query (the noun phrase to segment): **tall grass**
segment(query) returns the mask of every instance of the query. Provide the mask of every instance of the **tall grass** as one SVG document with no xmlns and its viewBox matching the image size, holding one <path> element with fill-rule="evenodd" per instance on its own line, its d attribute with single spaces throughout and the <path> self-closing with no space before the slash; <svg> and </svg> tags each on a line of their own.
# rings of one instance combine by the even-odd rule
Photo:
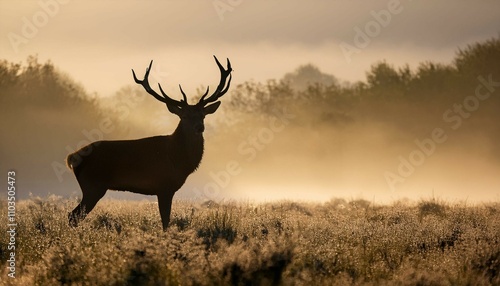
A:
<svg viewBox="0 0 500 286">
<path fill-rule="evenodd" d="M 67 223 L 67 212 L 75 206 L 76 202 L 53 197 L 19 202 L 17 206 L 17 270 L 15 279 L 7 278 L 8 236 L 1 236 L 0 249 L 2 285 L 337 285 L 500 285 L 500 205 L 496 203 L 474 206 L 454 205 L 434 200 L 378 206 L 362 200 L 348 202 L 339 198 L 323 204 L 284 202 L 261 204 L 242 203 L 200 204 L 188 202 L 174 202 L 171 224 L 167 232 L 163 233 L 156 203 L 145 202 L 102 201 L 78 228 L 70 228 Z M 4 201 L 1 205 L 0 218 L 2 222 L 0 230 L 5 233 L 7 212 Z"/>
</svg>

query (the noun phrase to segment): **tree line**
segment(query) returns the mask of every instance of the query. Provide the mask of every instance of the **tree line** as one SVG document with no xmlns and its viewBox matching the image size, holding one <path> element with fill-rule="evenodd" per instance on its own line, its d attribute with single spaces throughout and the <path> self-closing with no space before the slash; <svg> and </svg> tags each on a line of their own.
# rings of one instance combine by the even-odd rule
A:
<svg viewBox="0 0 500 286">
<path fill-rule="evenodd" d="M 384 60 L 374 64 L 366 74 L 366 80 L 352 83 L 339 81 L 335 76 L 324 73 L 312 65 L 302 66 L 278 79 L 274 79 L 263 82 L 248 81 L 231 88 L 230 95 L 224 98 L 223 110 L 227 119 L 241 115 L 254 120 L 261 120 L 276 115 L 276 110 L 291 109 L 297 117 L 292 123 L 306 130 L 339 130 L 355 124 L 378 123 L 404 137 L 412 138 L 426 134 L 435 126 L 444 125 L 457 129 L 462 137 L 483 135 L 493 146 L 499 146 L 500 132 L 499 122 L 500 56 L 500 37 L 476 43 L 458 50 L 453 61 L 449 64 L 422 62 L 414 71 L 407 66 L 397 67 Z M 23 63 L 14 63 L 7 60 L 0 60 L 0 123 L 3 139 L 0 143 L 1 165 L 2 175 L 11 167 L 26 170 L 25 186 L 35 189 L 43 182 L 47 182 L 47 190 L 57 193 L 64 188 L 65 184 L 50 184 L 58 181 L 52 162 L 63 162 L 65 156 L 81 142 L 99 139 L 100 135 L 92 131 L 104 123 L 117 127 L 104 134 L 106 138 L 131 136 L 130 126 L 139 116 L 123 117 L 123 110 L 129 97 L 136 97 L 140 91 L 135 87 L 129 86 L 119 91 L 109 101 L 115 105 L 106 105 L 51 62 L 40 63 L 36 56 L 31 56 Z M 162 107 L 145 100 L 134 102 L 133 112 L 144 109 L 144 115 L 158 115 Z M 241 128 L 242 122 L 227 126 L 226 134 L 236 136 Z M 158 122 L 144 121 L 141 126 L 153 126 Z M 500 147 L 494 147 L 495 156 L 500 160 Z M 66 174 L 62 174 L 63 180 L 68 178 Z"/>
</svg>

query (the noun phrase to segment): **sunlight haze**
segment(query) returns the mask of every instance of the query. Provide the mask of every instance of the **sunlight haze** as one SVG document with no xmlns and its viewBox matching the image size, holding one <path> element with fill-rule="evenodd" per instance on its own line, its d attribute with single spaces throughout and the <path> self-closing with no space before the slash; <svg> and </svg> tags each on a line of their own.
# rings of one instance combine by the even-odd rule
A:
<svg viewBox="0 0 500 286">
<path fill-rule="evenodd" d="M 494 65 L 500 31 L 500 1 L 359 1 L 238 0 L 134 1 L 5 1 L 0 2 L 0 54 L 4 71 L 11 67 L 12 78 L 22 77 L 22 83 L 5 79 L 0 110 L 2 114 L 1 177 L 11 168 L 18 170 L 22 196 L 51 194 L 79 197 L 81 193 L 73 174 L 65 168 L 65 155 L 97 139 L 118 140 L 171 134 L 180 120 L 135 84 L 131 69 L 141 78 L 152 59 L 151 87 L 157 89 L 159 83 L 172 98 L 181 99 L 180 83 L 192 104 L 208 85 L 213 92 L 221 79 L 213 54 L 225 65 L 228 57 L 233 67 L 231 87 L 216 114 L 207 116 L 203 159 L 198 170 L 189 177 L 175 197 L 184 199 L 268 201 L 286 199 L 323 202 L 335 197 L 361 198 L 376 202 L 437 197 L 452 201 L 500 201 L 500 151 L 498 121 L 498 62 Z M 493 95 L 486 100 L 478 96 L 478 90 Z M 36 75 L 30 74 L 30 66 L 41 71 Z M 107 192 L 109 197 L 127 197 L 119 194 Z M 485 45 L 473 49 L 476 43 Z M 459 54 L 468 49 L 474 52 Z"/>
</svg>

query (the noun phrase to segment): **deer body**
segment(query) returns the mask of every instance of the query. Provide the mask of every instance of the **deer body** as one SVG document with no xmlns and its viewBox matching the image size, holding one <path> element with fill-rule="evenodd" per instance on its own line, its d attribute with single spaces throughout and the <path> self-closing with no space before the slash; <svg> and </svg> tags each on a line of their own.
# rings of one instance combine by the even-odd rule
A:
<svg viewBox="0 0 500 286">
<path fill-rule="evenodd" d="M 78 179 L 91 179 L 105 186 L 111 190 L 128 191 L 148 195 L 158 195 L 160 191 L 171 189 L 177 190 L 182 186 L 189 175 L 196 170 L 201 160 L 203 152 L 203 138 L 199 139 L 196 143 L 188 145 L 183 144 L 184 139 L 176 134 L 166 136 L 158 136 L 135 140 L 113 141 L 97 141 L 86 147 L 92 152 L 85 157 L 85 149 L 70 155 L 68 159 L 68 165 L 72 161 L 78 161 L 74 157 L 80 156 L 83 160 L 75 167 L 71 167 Z M 190 146 L 195 152 L 187 153 Z"/>
<path fill-rule="evenodd" d="M 82 190 L 83 196 L 81 202 L 69 215 L 70 225 L 75 226 L 91 211 L 108 190 L 128 191 L 141 194 L 157 196 L 164 230 L 168 227 L 172 201 L 175 192 L 181 188 L 188 176 L 197 169 L 202 159 L 204 148 L 204 142 L 202 133 L 204 129 L 203 118 L 208 114 L 215 113 L 221 102 L 216 102 L 207 106 L 206 104 L 215 101 L 229 89 L 231 67 L 228 59 L 228 70 L 224 70 L 216 58 L 222 76 L 221 81 L 215 93 L 205 100 L 208 90 L 197 105 L 188 105 L 183 90 L 184 101 L 177 101 L 170 98 L 162 91 L 163 97 L 154 92 L 149 86 L 148 77 L 152 62 L 146 72 L 144 80 L 140 81 L 134 76 L 136 82 L 144 86 L 146 91 L 162 102 L 166 103 L 169 110 L 180 117 L 180 122 L 172 135 L 151 137 L 134 140 L 108 141 L 96 141 L 67 156 L 67 165 L 73 171 Z M 225 82 L 229 74 L 229 82 L 224 90 Z"/>
</svg>

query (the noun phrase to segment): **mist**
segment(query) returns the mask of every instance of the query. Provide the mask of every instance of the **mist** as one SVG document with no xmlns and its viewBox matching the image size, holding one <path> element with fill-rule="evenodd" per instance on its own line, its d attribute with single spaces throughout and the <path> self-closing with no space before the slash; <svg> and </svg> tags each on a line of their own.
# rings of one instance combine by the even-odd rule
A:
<svg viewBox="0 0 500 286">
<path fill-rule="evenodd" d="M 440 198 L 445 200 L 474 202 L 497 201 L 500 197 L 499 101 L 500 71 L 497 64 L 500 60 L 500 39 L 495 38 L 458 49 L 453 60 L 448 63 L 421 62 L 416 69 L 406 65 L 396 66 L 387 61 L 374 62 L 363 81 L 345 82 L 311 64 L 304 64 L 274 80 L 237 82 L 222 99 L 222 108 L 205 119 L 205 153 L 201 165 L 176 195 L 178 199 L 223 201 L 232 200 L 265 201 L 282 200 L 327 201 L 333 198 L 364 199 L 380 204 L 405 199 Z M 126 85 L 109 97 L 96 97 L 53 62 L 42 63 L 35 57 L 29 57 L 24 64 L 1 61 L 1 128 L 6 136 L 0 145 L 2 177 L 11 169 L 18 171 L 20 198 L 52 194 L 68 197 L 82 195 L 75 179 L 65 165 L 65 155 L 93 141 L 131 139 L 172 133 L 179 119 L 137 85 Z M 161 72 L 152 70 L 152 87 L 159 81 L 170 90 L 169 94 L 174 97 L 181 95 L 170 82 L 164 84 Z M 187 87 L 190 102 L 195 102 L 203 92 L 205 86 Z M 144 199 L 121 192 L 107 192 L 109 197 Z"/>
</svg>

